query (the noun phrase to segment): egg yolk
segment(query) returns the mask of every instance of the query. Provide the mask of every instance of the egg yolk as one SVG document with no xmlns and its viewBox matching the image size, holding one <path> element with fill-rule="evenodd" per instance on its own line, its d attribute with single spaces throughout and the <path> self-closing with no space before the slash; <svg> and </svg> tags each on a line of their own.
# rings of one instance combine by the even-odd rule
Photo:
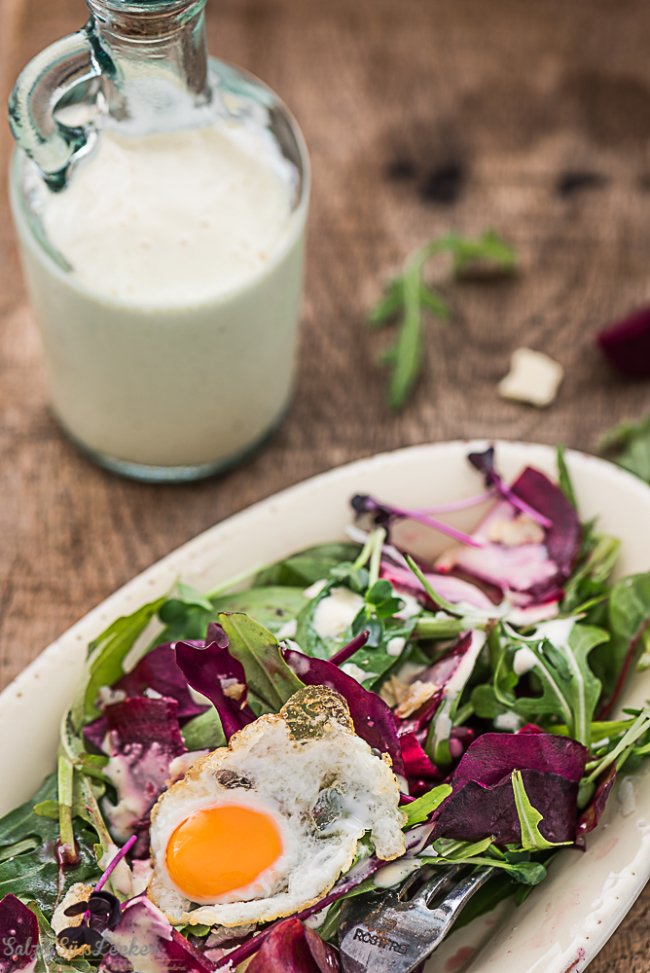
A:
<svg viewBox="0 0 650 973">
<path fill-rule="evenodd" d="M 192 901 L 213 898 L 246 887 L 279 858 L 283 850 L 279 829 L 272 817 L 258 810 L 234 804 L 223 804 L 194 812 L 175 829 L 167 845 L 166 862 L 168 872 L 175 885 Z"/>
</svg>

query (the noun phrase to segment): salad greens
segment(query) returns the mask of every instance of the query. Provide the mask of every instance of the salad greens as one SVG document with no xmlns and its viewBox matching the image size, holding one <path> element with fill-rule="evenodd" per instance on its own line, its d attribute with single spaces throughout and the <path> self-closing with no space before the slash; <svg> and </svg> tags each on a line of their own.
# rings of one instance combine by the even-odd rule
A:
<svg viewBox="0 0 650 973">
<path fill-rule="evenodd" d="M 435 517 L 455 506 L 409 512 L 368 497 L 354 497 L 353 541 L 311 548 L 258 571 L 247 590 L 201 594 L 185 584 L 114 623 L 90 646 L 83 679 L 63 720 L 57 768 L 33 799 L 0 820 L 0 936 L 19 929 L 24 970 L 31 969 L 37 942 L 39 970 L 137 970 L 124 946 L 147 929 L 157 944 L 157 969 L 204 973 L 252 958 L 248 970 L 311 972 L 338 969 L 337 930 L 343 899 L 380 890 L 382 867 L 367 836 L 359 841 L 354 864 L 321 900 L 284 920 L 230 931 L 203 925 L 173 926 L 146 896 L 150 814 L 159 795 L 203 752 L 220 747 L 264 714 L 276 713 L 304 687 L 325 686 L 344 699 L 359 737 L 391 764 L 400 786 L 407 859 L 423 881 L 437 868 L 461 861 L 468 870 L 490 864 L 495 874 L 463 911 L 458 927 L 512 895 L 517 904 L 545 877 L 550 863 L 564 846 L 582 847 L 603 813 L 618 772 L 635 768 L 650 752 L 650 710 L 626 710 L 616 721 L 609 718 L 633 669 L 649 665 L 650 572 L 608 582 L 619 550 L 618 540 L 599 533 L 595 522 L 581 523 L 562 448 L 558 449 L 558 485 L 537 470 L 526 469 L 511 485 L 499 478 L 492 449 L 469 458 L 488 488 L 462 505 L 493 500 L 493 506 L 471 535 L 459 535 L 434 565 L 418 561 L 397 544 L 395 527 L 406 518 L 415 531 L 447 530 Z M 134 659 L 137 644 L 156 628 L 152 642 Z M 461 263 L 470 253 L 456 242 Z"/>
<path fill-rule="evenodd" d="M 423 277 L 424 268 L 430 259 L 443 253 L 451 254 L 452 261 L 452 274 L 459 276 L 476 266 L 502 273 L 513 273 L 516 267 L 515 250 L 492 230 L 486 230 L 481 237 L 474 239 L 450 232 L 434 239 L 417 249 L 405 262 L 401 273 L 387 284 L 384 296 L 368 314 L 367 323 L 371 329 L 383 328 L 395 318 L 399 318 L 398 331 L 395 340 L 383 352 L 380 363 L 391 371 L 387 400 L 391 409 L 398 412 L 405 405 L 421 370 L 423 353 L 422 318 L 424 309 L 444 321 L 450 319 L 451 311 L 441 296 L 426 284 Z"/>
</svg>

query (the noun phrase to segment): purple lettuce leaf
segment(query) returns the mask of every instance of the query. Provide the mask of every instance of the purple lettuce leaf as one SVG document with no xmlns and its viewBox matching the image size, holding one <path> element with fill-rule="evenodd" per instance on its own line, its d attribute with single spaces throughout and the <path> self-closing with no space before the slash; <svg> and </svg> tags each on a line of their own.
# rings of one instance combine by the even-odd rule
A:
<svg viewBox="0 0 650 973">
<path fill-rule="evenodd" d="M 650 307 L 644 307 L 620 321 L 601 330 L 596 336 L 596 342 L 611 365 L 624 375 L 631 378 L 650 378 Z"/>
<path fill-rule="evenodd" d="M 477 841 L 492 835 L 497 844 L 521 843 L 521 829 L 510 775 L 497 784 L 489 786 L 470 780 L 452 793 L 441 806 L 435 825 L 434 837 L 450 837 L 458 840 Z M 531 803 L 543 816 L 538 828 L 543 837 L 552 842 L 574 841 L 576 832 L 578 784 L 562 776 L 533 770 L 522 770 L 522 777 L 527 795 Z"/>
<path fill-rule="evenodd" d="M 616 778 L 616 766 L 614 762 L 602 773 L 598 779 L 596 790 L 591 801 L 579 817 L 577 825 L 577 843 L 581 846 L 586 834 L 594 830 L 604 811 Z"/>
<path fill-rule="evenodd" d="M 529 801 L 543 816 L 538 830 L 546 839 L 553 842 L 574 841 L 576 832 L 578 784 L 583 775 L 588 755 L 587 749 L 571 738 L 544 733 L 529 732 L 522 734 L 485 733 L 473 742 L 461 759 L 452 778 L 453 792 L 440 808 L 435 827 L 435 835 L 471 841 L 493 835 L 498 843 L 520 842 L 521 838 L 519 819 L 511 779 L 513 770 L 520 770 Z"/>
<path fill-rule="evenodd" d="M 568 737 L 541 732 L 511 734 L 490 732 L 480 735 L 469 747 L 455 771 L 453 781 L 455 789 L 469 781 L 476 781 L 489 786 L 496 784 L 515 770 L 533 769 L 540 772 L 560 775 L 577 784 L 582 777 L 588 756 L 588 750 L 578 742 Z"/>
<path fill-rule="evenodd" d="M 212 973 L 214 966 L 202 953 L 173 928 L 162 912 L 143 894 L 125 903 L 121 920 L 117 926 L 104 934 L 106 949 L 99 970 L 108 973 L 128 973 L 142 969 L 155 970 L 159 973 Z"/>
<path fill-rule="evenodd" d="M 254 721 L 256 716 L 247 704 L 247 687 L 244 669 L 241 663 L 230 655 L 227 648 L 227 640 L 220 626 L 211 626 L 208 634 L 219 638 L 201 648 L 189 642 L 176 642 L 176 661 L 191 687 L 209 698 L 218 712 L 227 742 L 233 734 Z"/>
<path fill-rule="evenodd" d="M 296 917 L 285 919 L 274 926 L 247 968 L 248 973 L 337 973 L 340 969 L 337 953 L 332 947 L 322 941 L 315 932 L 302 924 Z"/>
<path fill-rule="evenodd" d="M 134 697 L 105 707 L 107 726 L 106 749 L 110 759 L 103 771 L 116 786 L 118 802 L 114 807 L 105 800 L 104 811 L 116 840 L 122 843 L 135 833 L 140 837 L 133 857 L 146 857 L 148 853 L 149 812 L 164 789 L 171 775 L 170 766 L 173 760 L 186 752 L 176 714 L 178 706 L 176 700 L 163 698 Z"/>
<path fill-rule="evenodd" d="M 13 894 L 7 894 L 0 901 L 0 973 L 33 973 L 38 957 L 37 951 L 39 940 L 39 927 L 36 915 Z"/>
<path fill-rule="evenodd" d="M 389 754 L 392 760 L 393 770 L 396 775 L 405 776 L 405 770 L 393 715 L 389 707 L 378 695 L 363 688 L 356 680 L 344 673 L 335 665 L 327 661 L 311 657 L 293 649 L 285 648 L 282 651 L 283 657 L 295 674 L 307 685 L 324 685 L 340 693 L 347 701 L 357 734 L 373 748 Z"/>
<path fill-rule="evenodd" d="M 512 492 L 546 516 L 551 523 L 546 532 L 545 545 L 550 558 L 558 567 L 558 585 L 564 583 L 569 577 L 579 551 L 581 536 L 581 525 L 577 512 L 558 486 L 542 473 L 534 468 L 527 467 L 512 486 Z"/>
</svg>

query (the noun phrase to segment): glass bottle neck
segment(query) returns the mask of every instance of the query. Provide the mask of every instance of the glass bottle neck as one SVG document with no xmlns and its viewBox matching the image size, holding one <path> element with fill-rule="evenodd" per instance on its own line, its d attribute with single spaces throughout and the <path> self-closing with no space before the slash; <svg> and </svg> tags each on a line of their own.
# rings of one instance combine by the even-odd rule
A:
<svg viewBox="0 0 650 973">
<path fill-rule="evenodd" d="M 197 123 L 212 99 L 208 79 L 207 44 L 204 9 L 206 0 L 179 3 L 162 1 L 136 4 L 115 0 L 106 4 L 99 0 L 87 0 L 97 41 L 96 58 L 101 62 L 108 124 L 117 123 L 122 131 L 137 134 L 167 130 Z"/>
</svg>

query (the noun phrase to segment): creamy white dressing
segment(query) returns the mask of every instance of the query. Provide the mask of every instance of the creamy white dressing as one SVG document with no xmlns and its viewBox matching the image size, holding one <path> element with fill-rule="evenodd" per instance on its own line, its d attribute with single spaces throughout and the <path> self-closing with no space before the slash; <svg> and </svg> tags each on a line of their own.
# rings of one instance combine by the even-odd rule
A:
<svg viewBox="0 0 650 973">
<path fill-rule="evenodd" d="M 397 636 L 389 640 L 386 645 L 386 652 L 389 656 L 396 657 L 400 656 L 406 644 L 406 638 Z"/>
<path fill-rule="evenodd" d="M 537 656 L 533 650 L 527 647 L 523 647 L 515 652 L 513 663 L 513 669 L 516 675 L 521 676 L 535 668 L 539 661 Z"/>
<path fill-rule="evenodd" d="M 372 880 L 374 885 L 379 888 L 386 889 L 391 888 L 398 885 L 407 877 L 423 865 L 417 858 L 411 857 L 405 857 L 397 861 L 389 864 L 375 873 Z"/>
<path fill-rule="evenodd" d="M 261 439 L 276 424 L 288 401 L 294 361 L 295 330 L 301 285 L 304 208 L 291 212 L 297 172 L 266 132 L 225 121 L 201 128 L 128 138 L 103 130 L 95 152 L 77 165 L 64 192 L 50 193 L 32 167 L 24 166 L 25 193 L 33 200 L 50 246 L 72 270 L 66 272 L 38 243 L 17 199 L 13 203 L 31 299 L 42 334 L 54 409 L 65 428 L 86 448 L 119 460 L 153 466 L 190 466 L 225 462 Z"/>
<path fill-rule="evenodd" d="M 350 662 L 343 664 L 340 668 L 342 672 L 343 672 L 360 683 L 369 678 L 377 678 L 378 673 L 364 671 L 361 667 L 354 663 Z"/>
<path fill-rule="evenodd" d="M 523 724 L 522 720 L 515 712 L 508 712 L 503 714 L 499 714 L 494 721 L 494 727 L 498 730 L 516 732 Z"/>
</svg>

